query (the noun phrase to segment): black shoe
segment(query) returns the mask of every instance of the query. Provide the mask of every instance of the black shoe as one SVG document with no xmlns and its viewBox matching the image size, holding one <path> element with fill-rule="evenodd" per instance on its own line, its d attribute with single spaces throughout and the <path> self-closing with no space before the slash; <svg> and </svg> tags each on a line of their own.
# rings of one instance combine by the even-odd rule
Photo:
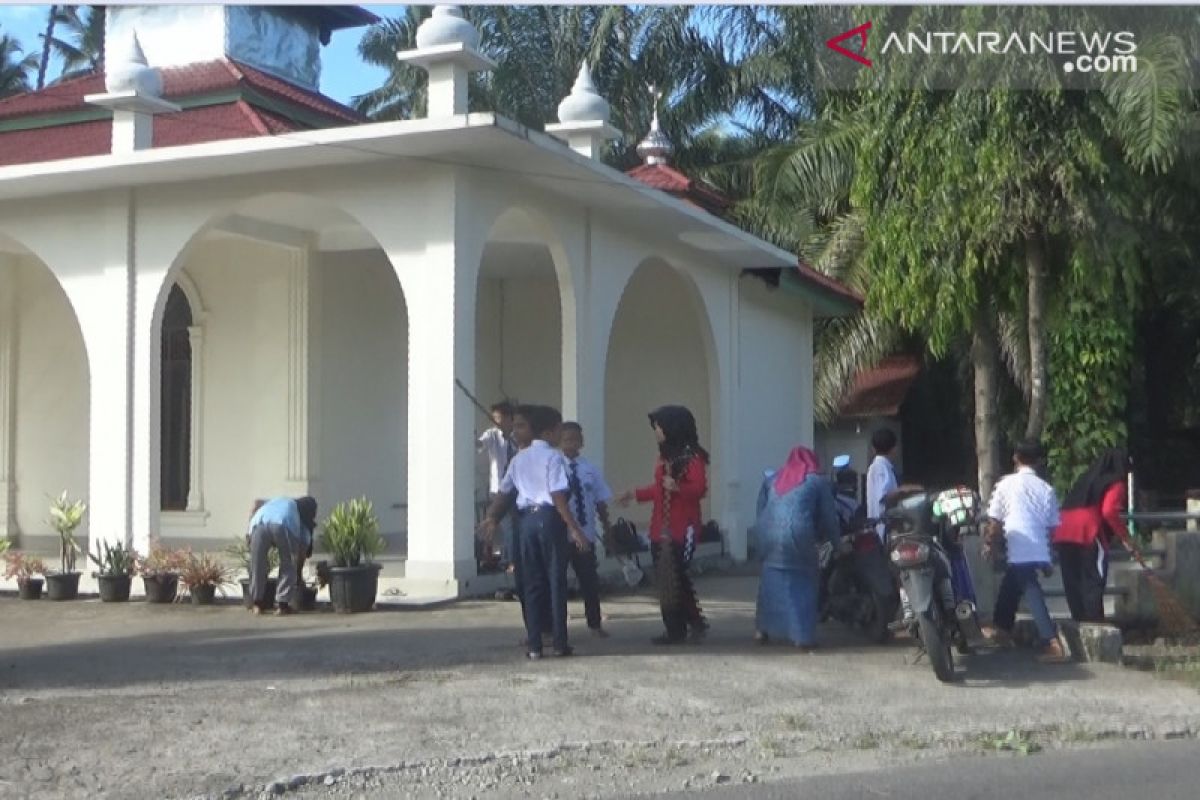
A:
<svg viewBox="0 0 1200 800">
<path fill-rule="evenodd" d="M 652 638 L 651 640 L 652 644 L 663 646 L 672 645 L 677 645 L 682 644 L 686 641 L 686 637 L 678 637 L 667 635 L 661 635 Z"/>
<path fill-rule="evenodd" d="M 708 625 L 705 623 L 700 623 L 691 627 L 688 635 L 688 639 L 691 643 L 696 644 L 703 642 L 707 635 Z"/>
<path fill-rule="evenodd" d="M 543 656 L 541 652 L 531 651 L 526 654 L 529 661 L 537 661 L 541 660 Z"/>
<path fill-rule="evenodd" d="M 554 649 L 554 655 L 561 658 L 566 657 L 571 657 L 574 653 L 574 649 L 570 645 L 560 649 L 558 648 Z"/>
</svg>

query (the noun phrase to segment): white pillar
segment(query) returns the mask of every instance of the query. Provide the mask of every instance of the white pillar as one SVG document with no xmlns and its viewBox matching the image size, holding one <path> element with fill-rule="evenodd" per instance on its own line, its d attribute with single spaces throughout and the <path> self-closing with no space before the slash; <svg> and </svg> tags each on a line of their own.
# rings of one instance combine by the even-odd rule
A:
<svg viewBox="0 0 1200 800">
<path fill-rule="evenodd" d="M 15 420 L 16 410 L 15 395 L 17 376 L 16 354 L 18 314 L 19 310 L 16 299 L 18 287 L 16 260 L 0 255 L 0 538 L 14 540 L 19 533 L 16 522 L 15 487 Z"/>
<path fill-rule="evenodd" d="M 153 114 L 136 111 L 114 109 L 112 123 L 111 152 L 115 154 L 123 154 L 148 149 L 152 146 L 153 132 Z"/>
<path fill-rule="evenodd" d="M 129 546 L 133 544 L 134 523 L 132 497 L 134 483 L 132 377 L 133 354 L 132 321 L 132 270 L 133 249 L 126 240 L 125 253 L 111 254 L 93 279 L 86 280 L 86 289 L 69 285 L 68 290 L 79 313 L 80 325 L 88 355 L 90 383 L 89 414 L 89 433 L 88 550 L 94 552 L 99 542 Z"/>
<path fill-rule="evenodd" d="M 202 477 L 203 469 L 204 369 L 204 345 L 203 328 L 197 324 L 188 328 L 190 352 L 190 379 L 191 383 L 190 400 L 189 460 L 189 487 L 186 505 L 186 511 L 199 511 L 204 508 L 203 485 Z"/>
<path fill-rule="evenodd" d="M 474 553 L 475 409 L 455 381 L 460 378 L 470 391 L 474 389 L 475 285 L 482 245 L 464 239 L 485 234 L 461 222 L 465 217 L 453 175 L 432 185 L 427 197 L 424 251 L 389 250 L 388 254 L 405 290 L 409 316 L 408 545 L 405 580 L 411 594 L 459 594 L 477 574 Z"/>
<path fill-rule="evenodd" d="M 739 508 L 742 490 L 740 440 L 738 404 L 740 396 L 740 283 L 738 271 L 730 271 L 728 278 L 728 329 L 724 345 L 727 349 L 726 374 L 721 375 L 717 413 L 712 416 L 720 420 L 722 449 L 722 506 L 718 511 L 720 524 L 727 537 L 729 553 L 735 560 L 743 561 L 747 558 L 748 544 L 747 526 L 751 520 L 743 520 Z"/>
<path fill-rule="evenodd" d="M 463 64 L 454 62 L 431 64 L 428 69 L 427 116 L 433 119 L 466 114 L 468 109 L 468 70 Z"/>
<path fill-rule="evenodd" d="M 132 480 L 132 529 L 130 545 L 141 554 L 147 552 L 151 542 L 160 536 L 162 502 L 161 497 L 161 318 L 172 283 L 169 279 L 171 256 L 145 250 L 146 242 L 142 242 L 141 257 L 136 265 L 133 340 L 134 359 L 131 398 L 133 409 Z M 155 308 L 161 299 L 162 307 Z"/>
<path fill-rule="evenodd" d="M 316 446 L 319 440 L 313 429 L 314 411 L 313 406 L 314 390 L 314 324 L 312 283 L 314 276 L 309 250 L 305 248 L 289 248 L 288 287 L 288 372 L 287 395 L 288 435 L 285 493 L 295 496 L 313 494 L 316 475 Z"/>
</svg>

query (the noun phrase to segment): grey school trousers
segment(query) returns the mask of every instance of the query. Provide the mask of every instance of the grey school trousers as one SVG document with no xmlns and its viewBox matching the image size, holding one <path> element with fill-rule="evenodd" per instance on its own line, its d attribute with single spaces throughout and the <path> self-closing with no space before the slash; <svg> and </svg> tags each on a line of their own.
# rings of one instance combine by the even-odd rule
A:
<svg viewBox="0 0 1200 800">
<path fill-rule="evenodd" d="M 259 524 L 252 530 L 250 538 L 250 598 L 252 603 L 260 603 L 265 599 L 264 595 L 269 571 L 269 552 L 272 545 L 278 550 L 280 562 L 275 600 L 280 606 L 291 602 L 298 580 L 294 553 L 295 543 L 285 527 L 277 524 Z"/>
</svg>

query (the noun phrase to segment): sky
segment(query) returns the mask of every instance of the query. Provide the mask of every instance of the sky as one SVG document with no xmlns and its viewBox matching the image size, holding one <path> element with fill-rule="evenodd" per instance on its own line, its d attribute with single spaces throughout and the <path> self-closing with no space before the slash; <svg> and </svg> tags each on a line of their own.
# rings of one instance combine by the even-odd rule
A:
<svg viewBox="0 0 1200 800">
<path fill-rule="evenodd" d="M 321 89 L 326 95 L 347 104 L 352 97 L 378 87 L 387 75 L 384 70 L 364 64 L 357 55 L 357 47 L 364 29 L 351 29 L 334 33 L 330 45 L 323 47 Z M 44 31 L 49 5 L 0 5 L 0 33 L 17 39 L 27 52 L 38 50 L 40 46 L 40 34 Z M 368 9 L 380 17 L 397 16 L 402 10 L 404 5 L 364 5 Z M 60 70 L 52 63 L 48 74 L 55 77 Z"/>
</svg>

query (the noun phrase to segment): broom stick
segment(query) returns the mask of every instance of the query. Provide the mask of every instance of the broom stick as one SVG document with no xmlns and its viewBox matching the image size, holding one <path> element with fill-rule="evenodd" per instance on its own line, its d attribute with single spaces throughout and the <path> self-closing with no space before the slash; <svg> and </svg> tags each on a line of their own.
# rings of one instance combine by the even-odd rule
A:
<svg viewBox="0 0 1200 800">
<path fill-rule="evenodd" d="M 1197 630 L 1197 623 L 1179 597 L 1157 573 L 1149 566 L 1140 549 L 1130 536 L 1119 537 L 1146 575 L 1159 613 L 1158 630 L 1164 633 L 1185 634 Z"/>
</svg>

